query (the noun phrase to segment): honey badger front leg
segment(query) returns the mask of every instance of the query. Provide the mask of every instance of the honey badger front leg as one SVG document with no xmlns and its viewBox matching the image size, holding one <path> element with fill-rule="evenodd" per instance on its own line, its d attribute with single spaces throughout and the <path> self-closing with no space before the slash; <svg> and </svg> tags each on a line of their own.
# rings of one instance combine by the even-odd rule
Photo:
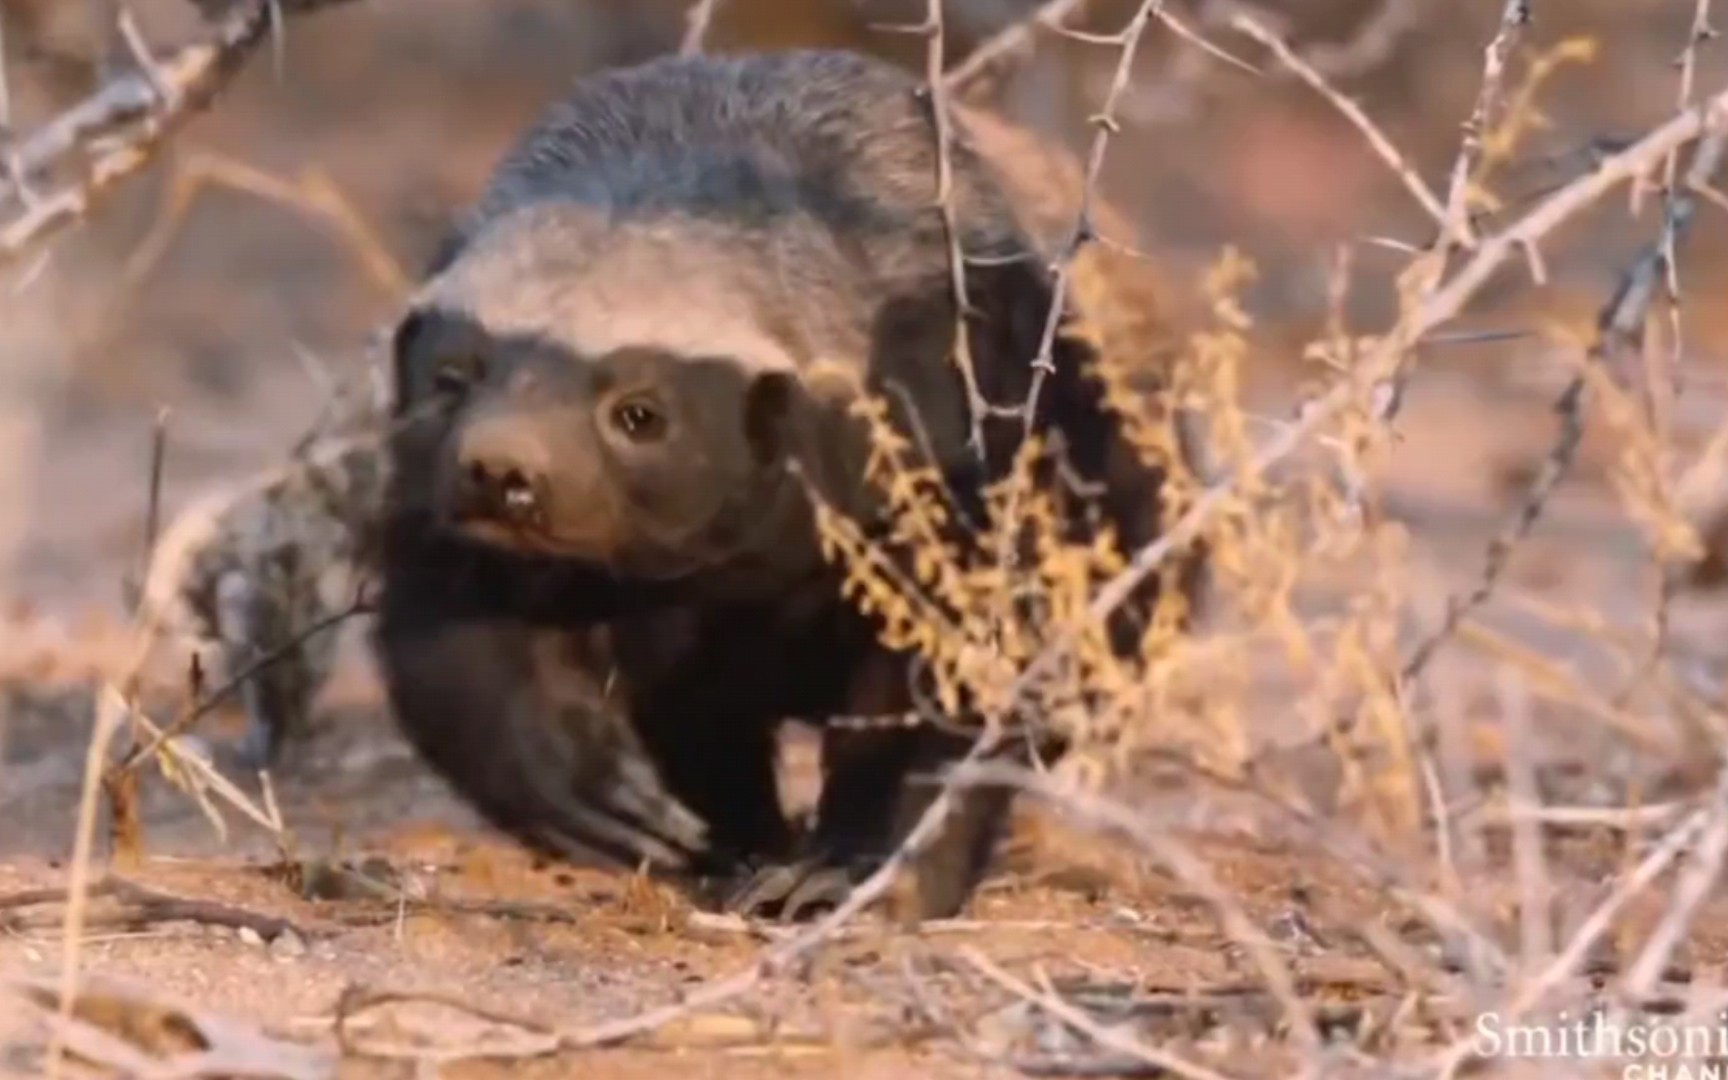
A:
<svg viewBox="0 0 1728 1080">
<path fill-rule="evenodd" d="M 668 791 L 626 716 L 608 696 L 602 667 L 580 664 L 586 635 L 495 619 L 435 621 L 414 610 L 399 610 L 386 602 L 378 635 L 392 707 L 405 733 L 428 762 L 492 824 L 535 849 L 560 856 L 595 855 L 632 867 L 645 863 L 665 873 L 701 873 L 708 851 L 708 826 Z"/>
<path fill-rule="evenodd" d="M 845 692 L 847 718 L 826 715 L 822 720 L 821 787 L 813 830 L 803 840 L 795 860 L 768 865 L 746 878 L 727 903 L 742 913 L 796 920 L 818 908 L 838 906 L 853 889 L 899 850 L 942 790 L 945 771 L 969 755 L 982 728 L 939 725 L 917 716 L 906 659 L 871 644 L 855 655 Z M 970 785 L 955 790 L 940 831 L 909 863 L 918 918 L 951 918 L 962 909 L 985 873 L 1008 820 L 1013 794 L 1007 787 Z M 1017 748 L 1003 746 L 990 755 L 998 758 Z"/>
<path fill-rule="evenodd" d="M 735 910 L 793 921 L 818 908 L 835 906 L 900 848 L 943 788 L 943 771 L 962 760 L 973 747 L 974 737 L 926 724 L 909 727 L 830 727 L 822 733 L 823 781 L 815 829 L 800 860 L 765 867 L 748 879 L 728 903 Z M 1014 795 L 1011 787 L 971 784 L 955 791 L 939 834 L 910 863 L 918 919 L 949 918 L 958 914 L 978 885 L 1005 830 Z"/>
</svg>

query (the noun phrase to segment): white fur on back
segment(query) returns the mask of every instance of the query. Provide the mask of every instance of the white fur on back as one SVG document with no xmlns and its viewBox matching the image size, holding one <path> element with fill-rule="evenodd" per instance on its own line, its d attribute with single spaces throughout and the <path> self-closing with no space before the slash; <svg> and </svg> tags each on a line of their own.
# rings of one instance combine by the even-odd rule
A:
<svg viewBox="0 0 1728 1080">
<path fill-rule="evenodd" d="M 833 304 L 822 304 L 823 284 L 785 279 L 772 241 L 715 222 L 673 216 L 621 223 L 608 222 L 603 209 L 566 204 L 535 204 L 490 223 L 449 269 L 428 283 L 415 301 L 466 312 L 494 334 L 539 334 L 557 340 L 583 356 L 598 356 L 622 347 L 658 348 L 681 355 L 729 357 L 752 370 L 797 370 L 802 356 L 863 347 L 861 329 L 833 320 Z"/>
</svg>

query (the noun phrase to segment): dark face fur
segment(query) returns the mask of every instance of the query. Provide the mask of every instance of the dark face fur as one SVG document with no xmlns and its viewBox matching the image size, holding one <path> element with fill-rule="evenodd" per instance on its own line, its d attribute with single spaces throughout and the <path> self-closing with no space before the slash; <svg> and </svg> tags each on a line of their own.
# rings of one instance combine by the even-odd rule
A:
<svg viewBox="0 0 1728 1080">
<path fill-rule="evenodd" d="M 624 576 L 676 579 L 747 553 L 762 554 L 770 536 L 783 529 L 796 490 L 786 469 L 795 386 L 790 373 L 748 371 L 724 357 L 682 357 L 651 348 L 625 348 L 586 358 L 542 337 L 495 337 L 470 319 L 434 309 L 411 315 L 397 335 L 398 411 L 410 417 L 398 445 L 398 469 L 421 471 L 405 487 L 425 493 L 432 522 L 476 541 L 508 550 L 593 562 Z"/>
</svg>

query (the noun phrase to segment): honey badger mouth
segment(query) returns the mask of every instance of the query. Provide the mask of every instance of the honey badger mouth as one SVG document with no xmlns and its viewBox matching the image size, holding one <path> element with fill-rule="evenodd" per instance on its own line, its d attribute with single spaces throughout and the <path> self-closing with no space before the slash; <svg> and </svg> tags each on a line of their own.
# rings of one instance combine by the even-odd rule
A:
<svg viewBox="0 0 1728 1080">
<path fill-rule="evenodd" d="M 447 527 L 468 539 L 498 549 L 533 555 L 600 562 L 612 560 L 620 549 L 619 538 L 607 530 L 593 529 L 577 533 L 560 527 L 553 514 L 553 497 L 548 480 L 513 469 L 500 476 L 488 476 L 482 466 L 471 463 L 460 467 L 447 498 L 445 519 Z"/>
<path fill-rule="evenodd" d="M 573 562 L 604 571 L 609 577 L 671 583 L 749 558 L 778 527 L 778 506 L 744 520 L 740 515 L 722 515 L 736 522 L 715 528 L 709 522 L 701 529 L 656 528 L 626 528 L 622 523 L 629 510 L 615 505 L 615 492 L 555 493 L 547 482 L 525 475 L 479 484 L 472 476 L 458 476 L 444 503 L 443 526 L 471 542 L 503 552 Z M 585 514 L 558 513 L 561 507 L 567 512 L 581 507 Z"/>
<path fill-rule="evenodd" d="M 586 549 L 563 543 L 538 520 L 526 520 L 520 517 L 503 518 L 470 516 L 453 519 L 456 531 L 467 538 L 491 547 L 535 555 L 577 557 L 593 554 Z"/>
<path fill-rule="evenodd" d="M 452 519 L 461 526 L 484 534 L 498 530 L 512 537 L 529 537 L 546 532 L 549 526 L 546 495 L 543 483 L 517 470 L 509 470 L 495 481 L 486 475 L 484 467 L 476 463 L 465 468 L 452 511 Z"/>
</svg>

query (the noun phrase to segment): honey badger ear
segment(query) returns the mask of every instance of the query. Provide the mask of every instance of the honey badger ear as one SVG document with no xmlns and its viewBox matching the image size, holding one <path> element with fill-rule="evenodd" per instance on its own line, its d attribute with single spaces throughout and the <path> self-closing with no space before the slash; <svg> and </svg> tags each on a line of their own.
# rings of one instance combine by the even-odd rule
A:
<svg viewBox="0 0 1728 1080">
<path fill-rule="evenodd" d="M 759 465 L 767 466 L 781 459 L 790 449 L 793 417 L 798 393 L 796 376 L 783 372 L 764 372 L 753 376 L 746 392 L 744 414 L 744 430 L 753 457 Z"/>
<path fill-rule="evenodd" d="M 391 365 L 390 414 L 398 418 L 404 414 L 413 396 L 413 377 L 412 354 L 428 331 L 428 317 L 422 309 L 414 308 L 406 313 L 393 331 L 390 346 Z"/>
</svg>

